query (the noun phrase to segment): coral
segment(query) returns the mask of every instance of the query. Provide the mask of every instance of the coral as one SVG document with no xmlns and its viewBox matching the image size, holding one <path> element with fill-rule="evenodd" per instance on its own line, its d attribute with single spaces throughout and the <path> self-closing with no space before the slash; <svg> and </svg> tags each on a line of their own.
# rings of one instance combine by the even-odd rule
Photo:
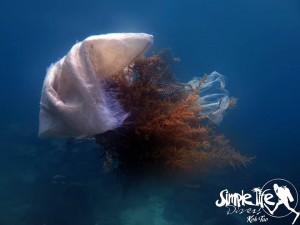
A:
<svg viewBox="0 0 300 225">
<path fill-rule="evenodd" d="M 171 67 L 172 59 L 170 52 L 162 52 L 148 58 L 138 58 L 133 65 L 105 82 L 108 90 L 115 94 L 123 108 L 129 115 L 121 128 L 101 134 L 96 135 L 97 142 L 105 148 L 107 160 L 105 164 L 107 169 L 116 169 L 124 173 L 167 172 L 174 171 L 178 172 L 205 171 L 214 166 L 219 166 L 230 165 L 234 166 L 249 163 L 251 158 L 243 156 L 239 153 L 233 150 L 224 136 L 215 135 L 213 131 L 213 126 L 207 119 L 207 115 L 200 116 L 202 108 L 198 101 L 201 81 L 197 87 L 193 88 L 187 84 L 180 83 L 175 78 Z M 231 106 L 235 105 L 236 101 L 235 99 L 230 102 Z"/>
</svg>

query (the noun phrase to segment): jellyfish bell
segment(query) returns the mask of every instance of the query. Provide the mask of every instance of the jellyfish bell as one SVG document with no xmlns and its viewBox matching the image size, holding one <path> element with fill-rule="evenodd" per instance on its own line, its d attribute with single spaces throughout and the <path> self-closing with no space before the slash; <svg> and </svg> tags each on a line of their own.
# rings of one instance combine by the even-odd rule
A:
<svg viewBox="0 0 300 225">
<path fill-rule="evenodd" d="M 39 137 L 54 136 L 69 136 L 76 137 L 85 135 L 90 136 L 111 130 L 121 125 L 127 116 L 119 103 L 112 93 L 108 91 L 104 81 L 111 76 L 117 74 L 131 64 L 149 48 L 153 41 L 153 36 L 148 34 L 140 33 L 115 33 L 88 37 L 87 39 L 74 45 L 68 54 L 49 68 L 44 81 L 40 105 L 40 114 Z"/>
</svg>

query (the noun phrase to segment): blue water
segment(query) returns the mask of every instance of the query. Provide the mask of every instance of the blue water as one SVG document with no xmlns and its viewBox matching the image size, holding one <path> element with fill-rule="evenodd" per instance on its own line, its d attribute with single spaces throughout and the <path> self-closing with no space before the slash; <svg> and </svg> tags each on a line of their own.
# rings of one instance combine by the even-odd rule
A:
<svg viewBox="0 0 300 225">
<path fill-rule="evenodd" d="M 0 144 L 0 225 L 22 224 L 27 225 L 71 225 L 166 224 L 186 225 L 203 224 L 246 224 L 246 215 L 235 216 L 226 214 L 226 210 L 218 208 L 214 204 L 221 189 L 228 188 L 234 191 L 249 190 L 254 187 L 261 186 L 270 179 L 280 177 L 290 181 L 300 190 L 299 168 L 300 87 L 300 2 L 296 0 L 262 0 L 240 1 L 236 0 L 160 1 L 107 1 L 76 1 L 27 1 L 3 0 L 0 3 L 0 68 L 1 74 L 0 91 L 1 119 Z M 55 139 L 37 139 L 39 103 L 41 90 L 47 67 L 65 55 L 73 44 L 91 35 L 108 33 L 113 32 L 144 32 L 154 35 L 154 43 L 149 53 L 171 46 L 175 55 L 181 58 L 181 62 L 176 68 L 176 74 L 180 80 L 184 82 L 215 70 L 226 76 L 227 86 L 230 93 L 238 99 L 238 105 L 227 114 L 223 122 L 218 128 L 218 132 L 226 135 L 235 149 L 246 155 L 253 155 L 257 158 L 248 167 L 239 169 L 228 168 L 197 180 L 198 188 L 190 188 L 152 182 L 137 185 L 124 197 L 121 184 L 113 176 L 103 173 L 101 164 L 97 158 L 100 149 L 92 143 L 78 143 L 72 146 L 75 153 L 71 158 L 63 159 L 64 141 Z M 282 219 L 272 219 L 266 224 L 291 224 L 293 216 Z"/>
</svg>

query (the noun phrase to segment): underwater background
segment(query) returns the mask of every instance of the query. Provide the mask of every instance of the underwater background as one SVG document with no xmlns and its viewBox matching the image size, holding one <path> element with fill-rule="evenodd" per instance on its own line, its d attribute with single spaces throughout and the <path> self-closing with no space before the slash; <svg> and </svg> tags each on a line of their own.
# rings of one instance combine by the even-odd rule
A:
<svg viewBox="0 0 300 225">
<path fill-rule="evenodd" d="M 140 225 L 174 224 L 178 225 L 247 224 L 245 215 L 226 215 L 226 209 L 215 207 L 220 191 L 227 188 L 233 192 L 248 191 L 255 187 L 260 187 L 273 178 L 283 178 L 290 181 L 300 190 L 299 137 L 300 117 L 300 0 L 259 0 L 243 1 L 235 0 L 161 1 L 110 1 L 106 0 L 80 1 L 30 1 L 0 0 L 0 68 L 1 73 L 0 124 L 0 225 Z M 178 80 L 186 82 L 197 76 L 217 71 L 226 77 L 227 90 L 239 100 L 237 106 L 229 112 L 217 129 L 220 134 L 224 134 L 236 150 L 246 155 L 255 156 L 255 160 L 247 167 L 235 168 L 227 167 L 196 179 L 185 185 L 145 181 L 125 190 L 119 177 L 104 173 L 99 155 L 101 151 L 94 142 L 84 141 L 67 145 L 65 139 L 41 139 L 37 138 L 40 93 L 47 68 L 66 54 L 75 43 L 93 35 L 114 32 L 144 32 L 154 35 L 154 45 L 148 50 L 149 54 L 164 48 L 172 48 L 173 54 L 181 59 L 175 70 Z M 269 218 L 268 224 L 291 224 L 293 215 L 280 219 Z M 72 155 L 63 154 L 66 148 L 72 148 Z"/>
</svg>

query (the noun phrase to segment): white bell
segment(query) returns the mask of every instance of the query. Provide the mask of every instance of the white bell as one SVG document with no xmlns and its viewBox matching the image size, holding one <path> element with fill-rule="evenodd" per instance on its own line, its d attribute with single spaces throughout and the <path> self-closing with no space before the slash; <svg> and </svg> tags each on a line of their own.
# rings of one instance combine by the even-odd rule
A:
<svg viewBox="0 0 300 225">
<path fill-rule="evenodd" d="M 144 54 L 153 41 L 153 36 L 148 34 L 140 33 L 115 33 L 88 37 L 87 39 L 74 45 L 68 54 L 49 68 L 43 86 L 40 107 L 40 115 L 39 136 L 69 136 L 76 137 L 84 135 L 90 136 L 108 131 L 120 126 L 128 115 L 123 110 L 116 98 L 107 88 L 104 81 L 111 76 L 117 74 L 134 62 L 136 58 Z"/>
</svg>

